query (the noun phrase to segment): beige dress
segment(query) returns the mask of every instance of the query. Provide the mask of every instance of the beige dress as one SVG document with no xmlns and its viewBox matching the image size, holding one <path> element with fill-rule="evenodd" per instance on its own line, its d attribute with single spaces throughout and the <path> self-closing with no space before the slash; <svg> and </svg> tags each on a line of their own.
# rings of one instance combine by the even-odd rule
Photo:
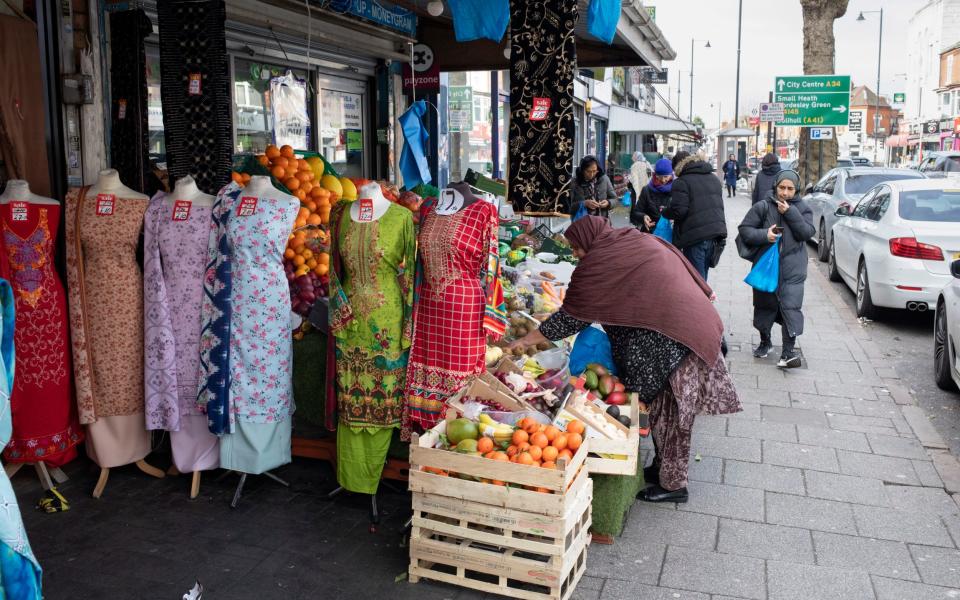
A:
<svg viewBox="0 0 960 600">
<path fill-rule="evenodd" d="M 74 371 L 80 422 L 87 426 L 87 453 L 100 467 L 111 468 L 142 460 L 150 451 L 150 433 L 145 429 L 143 362 L 143 289 L 142 272 L 137 262 L 136 251 L 148 200 L 120 198 L 107 194 L 86 196 L 87 188 L 70 190 L 66 199 L 66 257 Z"/>
</svg>

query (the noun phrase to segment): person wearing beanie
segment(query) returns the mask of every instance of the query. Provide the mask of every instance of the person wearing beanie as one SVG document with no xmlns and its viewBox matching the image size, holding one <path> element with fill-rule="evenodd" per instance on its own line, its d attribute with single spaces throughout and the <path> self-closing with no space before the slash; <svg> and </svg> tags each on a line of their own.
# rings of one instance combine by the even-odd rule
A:
<svg viewBox="0 0 960 600">
<path fill-rule="evenodd" d="M 763 158 L 761 162 L 761 170 L 756 174 L 752 192 L 752 202 L 755 204 L 765 199 L 774 188 L 774 181 L 777 175 L 781 170 L 781 166 L 779 160 L 775 154 L 771 153 L 767 153 Z"/>
<path fill-rule="evenodd" d="M 638 198 L 631 211 L 630 220 L 633 225 L 646 232 L 652 232 L 656 226 L 662 211 L 670 203 L 673 178 L 673 171 L 671 161 L 664 158 L 657 161 L 654 170 L 654 174 L 647 184 L 642 187 Z"/>
<path fill-rule="evenodd" d="M 782 170 L 775 176 L 773 190 L 761 201 L 752 206 L 738 227 L 741 240 L 749 248 L 755 248 L 750 260 L 755 264 L 772 244 L 779 242 L 779 283 L 775 292 L 753 291 L 754 326 L 760 333 L 760 344 L 754 349 L 753 356 L 764 359 L 773 349 L 771 335 L 773 323 L 780 323 L 782 333 L 782 353 L 777 366 L 781 368 L 795 368 L 801 366 L 801 356 L 796 347 L 797 337 L 803 333 L 804 319 L 802 307 L 808 264 L 806 244 L 815 234 L 811 208 L 799 197 L 799 176 L 794 170 Z"/>
<path fill-rule="evenodd" d="M 740 166 L 733 153 L 731 153 L 727 161 L 723 164 L 722 169 L 728 197 L 733 197 L 736 193 L 737 182 L 740 176 Z"/>
</svg>

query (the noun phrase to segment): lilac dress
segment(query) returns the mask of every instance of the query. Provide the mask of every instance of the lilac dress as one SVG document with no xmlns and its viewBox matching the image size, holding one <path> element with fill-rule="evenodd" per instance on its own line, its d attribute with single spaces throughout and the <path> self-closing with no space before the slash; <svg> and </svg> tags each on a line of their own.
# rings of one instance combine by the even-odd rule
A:
<svg viewBox="0 0 960 600">
<path fill-rule="evenodd" d="M 176 199 L 171 195 L 158 193 L 151 201 L 144 220 L 145 399 L 147 430 L 163 429 L 170 432 L 174 464 L 182 472 L 209 470 L 219 467 L 219 439 L 207 429 L 207 417 L 196 406 L 200 350 L 201 306 L 211 211 L 211 207 Z"/>
</svg>

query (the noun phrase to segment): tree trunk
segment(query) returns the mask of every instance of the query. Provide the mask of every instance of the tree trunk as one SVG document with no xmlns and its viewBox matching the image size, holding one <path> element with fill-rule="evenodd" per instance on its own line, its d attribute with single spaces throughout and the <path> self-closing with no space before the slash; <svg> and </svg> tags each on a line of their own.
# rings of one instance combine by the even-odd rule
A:
<svg viewBox="0 0 960 600">
<path fill-rule="evenodd" d="M 803 13 L 803 70 L 806 75 L 834 74 L 835 52 L 834 21 L 846 14 L 849 0 L 800 0 Z M 798 168 L 801 178 L 801 191 L 809 183 L 814 182 L 818 172 L 817 162 L 820 150 L 809 141 L 809 128 L 802 127 L 798 151 Z M 838 143 L 834 135 L 834 139 L 816 143 L 822 145 L 823 155 L 822 172 L 825 173 L 836 166 Z"/>
</svg>

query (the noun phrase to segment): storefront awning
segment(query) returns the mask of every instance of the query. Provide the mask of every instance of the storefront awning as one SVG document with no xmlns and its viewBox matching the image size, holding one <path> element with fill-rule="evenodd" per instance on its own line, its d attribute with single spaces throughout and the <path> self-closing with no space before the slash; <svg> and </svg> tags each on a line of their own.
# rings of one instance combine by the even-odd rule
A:
<svg viewBox="0 0 960 600">
<path fill-rule="evenodd" d="M 729 128 L 721 130 L 715 134 L 719 138 L 726 137 L 754 137 L 756 134 L 756 130 L 748 128 Z"/>
<path fill-rule="evenodd" d="M 609 107 L 609 114 L 608 131 L 613 132 L 630 132 L 656 134 L 684 133 L 695 134 L 697 130 L 697 126 L 681 120 L 621 106 L 615 105 Z"/>
<path fill-rule="evenodd" d="M 892 135 L 886 139 L 886 147 L 906 147 L 910 138 L 909 134 L 900 134 L 896 135 Z"/>
</svg>

